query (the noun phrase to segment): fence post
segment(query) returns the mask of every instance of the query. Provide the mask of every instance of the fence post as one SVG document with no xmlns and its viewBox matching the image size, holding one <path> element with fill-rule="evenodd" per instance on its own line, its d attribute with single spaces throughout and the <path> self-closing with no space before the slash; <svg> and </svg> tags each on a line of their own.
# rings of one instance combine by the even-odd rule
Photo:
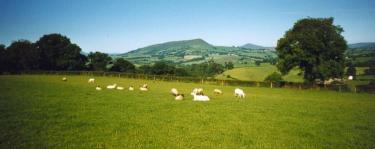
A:
<svg viewBox="0 0 375 149">
<path fill-rule="evenodd" d="M 357 89 L 355 85 L 354 88 L 354 92 L 357 93 Z"/>
<path fill-rule="evenodd" d="M 270 86 L 272 89 L 273 87 L 273 83 L 271 81 Z"/>
</svg>

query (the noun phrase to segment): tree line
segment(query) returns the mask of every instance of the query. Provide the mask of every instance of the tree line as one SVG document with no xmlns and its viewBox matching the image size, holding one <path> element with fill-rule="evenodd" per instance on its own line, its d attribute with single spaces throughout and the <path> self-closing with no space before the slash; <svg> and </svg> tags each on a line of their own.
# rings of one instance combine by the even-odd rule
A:
<svg viewBox="0 0 375 149">
<path fill-rule="evenodd" d="M 137 67 L 132 63 L 122 58 L 113 59 L 108 54 L 100 52 L 91 52 L 87 55 L 83 54 L 82 50 L 78 45 L 71 42 L 69 38 L 63 35 L 54 33 L 55 34 L 50 34 L 44 35 L 34 43 L 27 40 L 18 40 L 13 42 L 7 47 L 4 45 L 0 44 L 0 72 L 11 72 L 34 71 L 38 71 L 42 70 L 47 71 L 78 71 L 82 70 L 89 71 L 110 71 L 130 73 L 137 73 L 161 75 L 193 76 L 209 77 L 223 72 L 224 70 L 233 68 L 233 62 L 227 62 L 223 65 L 217 63 L 212 60 L 199 64 L 194 64 L 186 66 L 177 66 L 170 62 L 164 61 L 155 62 L 154 64 L 144 65 Z"/>
</svg>

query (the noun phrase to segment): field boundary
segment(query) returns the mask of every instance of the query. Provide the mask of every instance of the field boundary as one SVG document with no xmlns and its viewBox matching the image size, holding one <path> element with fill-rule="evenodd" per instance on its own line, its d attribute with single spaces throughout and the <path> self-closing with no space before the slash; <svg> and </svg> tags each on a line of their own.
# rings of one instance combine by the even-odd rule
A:
<svg viewBox="0 0 375 149">
<path fill-rule="evenodd" d="M 228 80 L 224 80 L 212 78 L 187 77 L 171 75 L 151 75 L 147 74 L 127 73 L 116 72 L 94 71 L 23 71 L 25 72 L 7 73 L 1 73 L 4 75 L 75 75 L 98 76 L 115 77 L 124 78 L 128 78 L 149 80 L 153 80 L 173 82 L 197 83 L 202 84 L 207 84 L 223 86 L 238 86 L 255 87 L 278 88 L 287 88 L 303 90 L 331 90 L 341 92 L 351 92 L 360 93 L 364 92 L 369 93 L 375 93 L 375 90 L 362 90 L 354 86 L 350 86 L 346 84 L 331 84 L 327 85 L 319 84 L 312 84 L 293 82 L 276 82 L 254 81 Z"/>
</svg>

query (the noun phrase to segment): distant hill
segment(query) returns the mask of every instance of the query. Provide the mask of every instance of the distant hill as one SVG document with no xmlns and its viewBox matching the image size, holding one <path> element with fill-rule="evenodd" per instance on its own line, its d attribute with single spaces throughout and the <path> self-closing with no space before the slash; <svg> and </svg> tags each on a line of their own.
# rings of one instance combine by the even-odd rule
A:
<svg viewBox="0 0 375 149">
<path fill-rule="evenodd" d="M 266 47 L 254 44 L 250 43 L 248 43 L 242 46 L 240 46 L 241 48 L 252 49 L 265 49 L 272 50 L 275 48 L 273 47 Z"/>
<path fill-rule="evenodd" d="M 355 66 L 368 67 L 374 66 L 375 64 L 375 42 L 364 42 L 360 43 L 348 44 L 349 49 L 346 52 L 347 57 L 350 58 Z"/>
<path fill-rule="evenodd" d="M 249 63 L 258 60 L 268 59 L 277 57 L 273 51 L 265 50 L 253 49 L 238 47 L 216 46 L 212 45 L 201 39 L 191 39 L 193 40 L 172 41 L 159 44 L 152 45 L 134 50 L 124 54 L 112 55 L 112 57 L 121 57 L 126 59 L 134 63 L 139 65 L 146 64 L 150 64 L 156 61 L 170 61 L 176 64 L 187 65 L 196 63 L 200 63 L 206 61 L 213 58 L 216 62 L 223 63 L 230 61 L 239 64 Z"/>
<path fill-rule="evenodd" d="M 363 42 L 359 43 L 349 44 L 348 47 L 352 49 L 375 49 L 375 42 Z"/>
</svg>

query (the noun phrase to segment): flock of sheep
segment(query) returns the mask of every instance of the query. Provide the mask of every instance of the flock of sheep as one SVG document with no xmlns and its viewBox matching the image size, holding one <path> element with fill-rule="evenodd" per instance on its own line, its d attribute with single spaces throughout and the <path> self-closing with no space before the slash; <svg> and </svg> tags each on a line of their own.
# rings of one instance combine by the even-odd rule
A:
<svg viewBox="0 0 375 149">
<path fill-rule="evenodd" d="M 202 88 L 194 88 L 191 94 L 193 97 L 193 101 L 208 101 L 211 99 L 206 95 L 204 95 L 203 90 Z M 177 89 L 176 88 L 172 88 L 170 92 L 175 98 L 175 100 L 183 100 L 184 98 L 184 94 L 179 93 Z M 245 94 L 243 90 L 238 88 L 237 87 L 234 91 L 234 93 L 235 97 L 240 98 L 245 98 Z M 116 84 L 106 86 L 107 90 L 108 89 L 124 90 L 124 87 L 120 86 L 119 86 Z M 139 89 L 141 91 L 148 91 L 149 89 L 147 84 L 143 84 Z M 214 89 L 214 94 L 217 95 L 221 95 L 224 93 L 219 89 Z M 88 81 L 88 83 L 95 83 L 95 79 L 94 78 L 90 78 Z M 134 87 L 133 86 L 129 86 L 128 90 L 130 91 L 134 91 Z M 98 84 L 95 89 L 99 91 L 102 90 L 102 89 Z M 62 78 L 63 81 L 67 81 L 67 78 L 65 77 Z"/>
</svg>

